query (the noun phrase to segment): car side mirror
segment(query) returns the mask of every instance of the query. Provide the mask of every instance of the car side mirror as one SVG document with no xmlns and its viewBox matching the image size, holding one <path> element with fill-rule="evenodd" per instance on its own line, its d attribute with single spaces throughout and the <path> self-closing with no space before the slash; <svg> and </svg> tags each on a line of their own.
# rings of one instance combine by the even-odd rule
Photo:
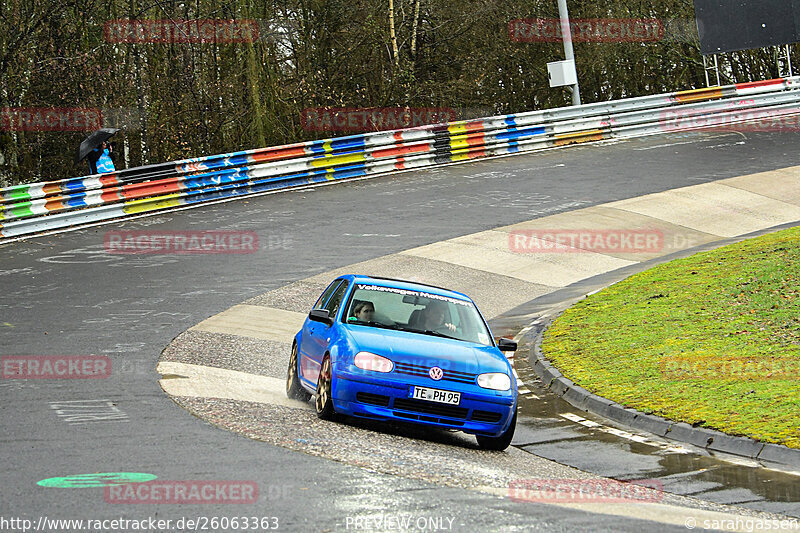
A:
<svg viewBox="0 0 800 533">
<path fill-rule="evenodd" d="M 500 351 L 505 352 L 515 352 L 518 346 L 517 342 L 504 338 L 500 338 L 497 342 L 497 346 Z"/>
<path fill-rule="evenodd" d="M 320 322 L 330 326 L 333 324 L 333 319 L 329 315 L 329 311 L 325 309 L 312 309 L 309 313 L 308 317 L 310 320 Z"/>
<path fill-rule="evenodd" d="M 315 322 L 321 322 L 327 326 L 333 326 L 333 319 L 328 313 L 328 309 L 312 309 L 310 313 L 308 313 L 308 317 Z"/>
</svg>

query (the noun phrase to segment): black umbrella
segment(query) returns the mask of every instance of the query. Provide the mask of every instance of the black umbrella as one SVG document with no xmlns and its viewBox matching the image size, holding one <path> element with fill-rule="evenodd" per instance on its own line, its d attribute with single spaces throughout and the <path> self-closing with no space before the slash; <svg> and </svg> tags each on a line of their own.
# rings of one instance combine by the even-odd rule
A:
<svg viewBox="0 0 800 533">
<path fill-rule="evenodd" d="M 82 160 L 94 149 L 99 146 L 119 131 L 119 128 L 102 128 L 92 133 L 81 143 L 76 152 L 75 159 L 75 164 L 79 163 Z"/>
</svg>

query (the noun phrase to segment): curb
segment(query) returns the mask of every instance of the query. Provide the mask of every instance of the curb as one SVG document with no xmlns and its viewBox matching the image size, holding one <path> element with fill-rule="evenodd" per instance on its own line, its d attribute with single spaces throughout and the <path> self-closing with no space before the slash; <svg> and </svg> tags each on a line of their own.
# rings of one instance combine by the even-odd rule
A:
<svg viewBox="0 0 800 533">
<path fill-rule="evenodd" d="M 800 467 L 800 449 L 795 449 L 780 445 L 765 443 L 746 437 L 732 436 L 722 432 L 674 421 L 628 408 L 611 400 L 597 395 L 575 384 L 561 373 L 542 353 L 541 344 L 543 334 L 549 327 L 567 308 L 561 308 L 551 316 L 537 320 L 523 336 L 529 337 L 532 342 L 530 361 L 534 371 L 546 388 L 579 410 L 591 413 L 637 430 L 649 432 L 660 437 L 691 444 L 709 451 L 734 455 L 751 459 L 779 464 L 792 467 Z M 697 252 L 708 247 L 699 246 Z M 637 272 L 630 272 L 626 278 Z M 568 307 L 575 305 L 575 300 Z"/>
</svg>

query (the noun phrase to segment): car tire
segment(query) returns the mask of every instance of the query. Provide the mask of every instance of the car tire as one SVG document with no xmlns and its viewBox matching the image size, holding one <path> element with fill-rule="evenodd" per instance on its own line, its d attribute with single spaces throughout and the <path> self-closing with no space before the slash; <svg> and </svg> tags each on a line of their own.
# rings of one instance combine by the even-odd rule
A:
<svg viewBox="0 0 800 533">
<path fill-rule="evenodd" d="M 320 370 L 317 385 L 317 391 L 315 399 L 315 407 L 317 415 L 320 419 L 327 420 L 333 420 L 335 417 L 335 413 L 332 396 L 332 373 L 330 357 L 326 356 L 323 360 Z"/>
<path fill-rule="evenodd" d="M 476 439 L 478 444 L 481 449 L 488 450 L 501 451 L 506 449 L 510 445 L 514 435 L 517 418 L 516 409 L 512 419 L 512 420 L 508 428 L 500 435 L 496 437 L 489 437 L 476 435 Z"/>
<path fill-rule="evenodd" d="M 297 345 L 293 344 L 289 365 L 287 372 L 286 391 L 287 398 L 303 401 L 307 401 L 311 398 L 311 394 L 304 389 L 300 383 L 298 372 L 298 366 Z"/>
</svg>

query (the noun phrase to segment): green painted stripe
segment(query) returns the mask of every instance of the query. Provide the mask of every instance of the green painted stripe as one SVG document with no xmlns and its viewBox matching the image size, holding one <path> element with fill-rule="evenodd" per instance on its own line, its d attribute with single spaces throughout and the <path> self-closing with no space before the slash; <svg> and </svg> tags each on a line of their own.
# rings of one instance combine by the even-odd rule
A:
<svg viewBox="0 0 800 533">
<path fill-rule="evenodd" d="M 4 198 L 12 200 L 22 200 L 31 198 L 28 185 L 24 185 L 22 186 L 18 186 L 14 188 L 3 194 Z"/>
<path fill-rule="evenodd" d="M 15 205 L 14 207 L 6 210 L 8 218 L 15 218 L 29 216 L 33 216 L 34 214 L 30 207 L 32 203 L 30 202 L 23 202 L 25 203 Z"/>
</svg>

